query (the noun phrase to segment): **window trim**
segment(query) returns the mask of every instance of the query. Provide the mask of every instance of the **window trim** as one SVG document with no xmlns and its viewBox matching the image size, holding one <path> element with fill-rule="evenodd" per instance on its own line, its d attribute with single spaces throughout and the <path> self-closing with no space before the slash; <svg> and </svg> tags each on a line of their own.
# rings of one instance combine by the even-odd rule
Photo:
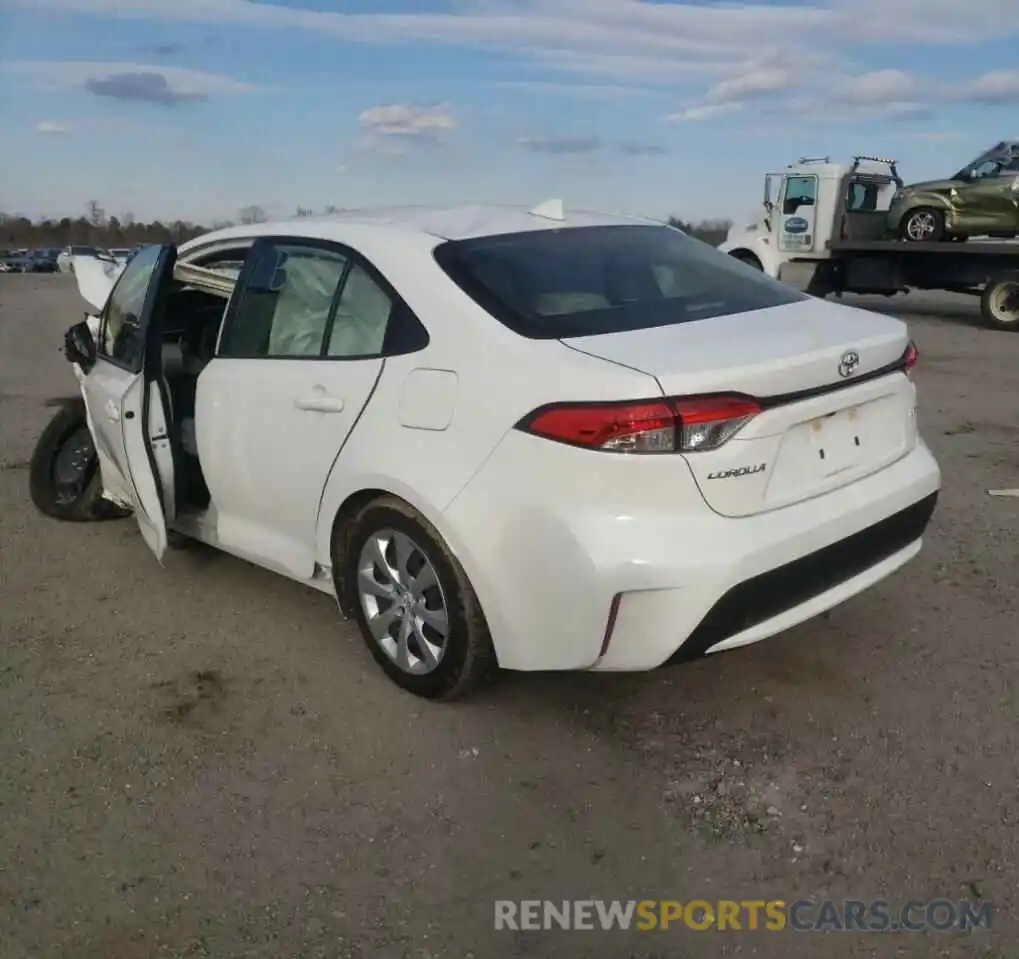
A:
<svg viewBox="0 0 1019 959">
<path fill-rule="evenodd" d="M 137 364 L 130 364 L 112 357 L 105 353 L 103 349 L 108 318 L 108 312 L 110 303 L 127 270 L 131 266 L 130 262 L 117 278 L 107 300 L 102 312 L 96 347 L 96 357 L 120 370 L 138 375 L 144 371 L 146 350 L 144 342 L 141 358 Z M 156 261 L 153 265 L 140 316 L 147 316 L 151 311 L 156 292 L 153 282 L 156 268 L 159 263 L 159 257 L 163 250 L 173 247 L 173 244 L 148 244 L 159 249 Z M 149 329 L 145 328 L 143 338 L 147 342 Z"/>
<path fill-rule="evenodd" d="M 407 303 L 380 271 L 362 254 L 342 242 L 320 238 L 282 234 L 266 234 L 254 237 L 248 246 L 244 265 L 236 281 L 235 290 L 223 319 L 213 358 L 225 360 L 254 360 L 332 362 L 345 362 L 382 359 L 419 352 L 431 342 L 427 329 Z M 345 258 L 346 262 L 332 299 L 318 355 L 286 354 L 280 355 L 223 353 L 220 348 L 234 325 L 252 267 L 251 251 L 258 242 L 279 246 L 300 246 L 336 254 Z M 351 270 L 355 264 L 360 266 L 391 300 L 392 307 L 381 351 L 377 353 L 341 356 L 328 355 L 327 351 L 337 311 Z M 408 315 L 420 332 L 421 343 L 404 349 L 387 349 L 386 342 L 391 338 L 395 319 L 402 315 L 406 323 Z M 194 262 L 189 255 L 188 262 Z"/>
</svg>

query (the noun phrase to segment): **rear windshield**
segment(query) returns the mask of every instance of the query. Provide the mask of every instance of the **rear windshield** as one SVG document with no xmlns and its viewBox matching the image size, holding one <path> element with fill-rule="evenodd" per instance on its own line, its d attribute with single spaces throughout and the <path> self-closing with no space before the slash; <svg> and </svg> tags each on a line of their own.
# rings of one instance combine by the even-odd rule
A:
<svg viewBox="0 0 1019 959">
<path fill-rule="evenodd" d="M 542 339 L 592 335 L 664 326 L 799 302 L 807 297 L 706 244 L 669 227 L 648 225 L 620 225 L 543 230 L 443 243 L 434 250 L 437 262 L 459 287 L 495 318 L 523 336 Z"/>
</svg>

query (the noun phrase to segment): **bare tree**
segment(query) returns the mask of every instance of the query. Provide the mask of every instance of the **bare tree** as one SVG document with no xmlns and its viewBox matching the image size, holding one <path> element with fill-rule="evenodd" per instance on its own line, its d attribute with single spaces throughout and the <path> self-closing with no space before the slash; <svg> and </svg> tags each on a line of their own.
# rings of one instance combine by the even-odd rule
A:
<svg viewBox="0 0 1019 959">
<path fill-rule="evenodd" d="M 306 218 L 314 216 L 314 211 L 310 208 L 298 206 L 296 210 L 296 218 Z"/>
<path fill-rule="evenodd" d="M 123 227 L 128 228 L 132 227 L 136 221 L 135 215 L 129 211 L 125 211 L 119 218 Z"/>
<path fill-rule="evenodd" d="M 265 222 L 268 218 L 264 209 L 257 205 L 249 205 L 240 210 L 238 216 L 240 223 L 244 225 L 249 225 L 257 223 Z"/>
<path fill-rule="evenodd" d="M 104 225 L 106 218 L 105 212 L 97 200 L 89 200 L 86 205 L 86 218 L 91 225 L 97 227 Z"/>
<path fill-rule="evenodd" d="M 338 208 L 332 204 L 329 204 L 325 206 L 323 213 L 328 216 L 330 215 L 334 215 L 340 212 L 339 208 Z"/>
</svg>

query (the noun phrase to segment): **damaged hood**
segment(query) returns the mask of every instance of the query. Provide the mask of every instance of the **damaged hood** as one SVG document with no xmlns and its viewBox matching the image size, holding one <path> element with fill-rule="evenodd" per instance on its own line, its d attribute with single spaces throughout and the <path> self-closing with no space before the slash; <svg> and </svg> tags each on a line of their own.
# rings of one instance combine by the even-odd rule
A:
<svg viewBox="0 0 1019 959">
<path fill-rule="evenodd" d="M 102 310 L 117 279 L 124 268 L 123 264 L 88 256 L 76 256 L 71 259 L 80 296 L 97 311 Z"/>
</svg>

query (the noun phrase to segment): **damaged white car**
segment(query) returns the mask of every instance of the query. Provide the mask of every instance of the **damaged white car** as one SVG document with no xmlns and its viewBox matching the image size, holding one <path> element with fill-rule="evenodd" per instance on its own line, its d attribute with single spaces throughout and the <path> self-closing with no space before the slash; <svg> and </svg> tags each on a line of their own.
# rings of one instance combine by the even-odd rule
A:
<svg viewBox="0 0 1019 959">
<path fill-rule="evenodd" d="M 97 314 L 67 331 L 66 350 L 80 374 L 83 402 L 65 404 L 40 442 L 32 468 L 33 500 L 48 515 L 78 520 L 133 512 L 147 544 L 160 559 L 173 538 L 194 538 L 336 596 L 387 675 L 425 698 L 455 698 L 501 667 L 522 670 L 638 670 L 754 642 L 810 618 L 874 585 L 917 555 L 941 485 L 938 466 L 918 433 L 912 372 L 917 353 L 900 321 L 806 297 L 672 228 L 631 218 L 565 212 L 554 202 L 530 211 L 510 208 L 384 211 L 229 228 L 175 247 L 148 246 L 122 268 L 84 257 L 74 267 L 80 290 Z"/>
</svg>

